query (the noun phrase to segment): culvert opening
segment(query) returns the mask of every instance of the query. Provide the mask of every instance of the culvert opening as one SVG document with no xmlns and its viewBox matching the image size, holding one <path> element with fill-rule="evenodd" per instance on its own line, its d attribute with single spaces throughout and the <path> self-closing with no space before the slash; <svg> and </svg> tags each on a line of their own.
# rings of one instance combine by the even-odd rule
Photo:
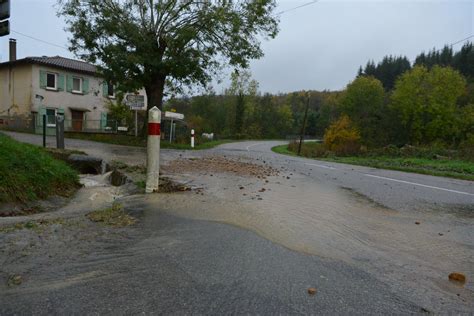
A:
<svg viewBox="0 0 474 316">
<path fill-rule="evenodd" d="M 107 163 L 103 159 L 95 157 L 84 155 L 73 154 L 68 157 L 67 163 L 81 174 L 90 174 L 94 175 L 103 174 L 107 171 L 108 167 Z"/>
</svg>

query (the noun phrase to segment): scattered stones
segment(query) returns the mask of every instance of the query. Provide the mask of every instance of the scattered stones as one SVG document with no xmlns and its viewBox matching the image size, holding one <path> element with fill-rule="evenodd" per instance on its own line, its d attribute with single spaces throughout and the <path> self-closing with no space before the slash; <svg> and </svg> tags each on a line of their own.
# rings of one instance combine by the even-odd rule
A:
<svg viewBox="0 0 474 316">
<path fill-rule="evenodd" d="M 290 179 L 290 177 L 288 176 L 285 178 Z"/>
<path fill-rule="evenodd" d="M 259 192 L 265 192 L 266 190 L 267 189 L 263 188 L 258 191 Z"/>
<path fill-rule="evenodd" d="M 449 275 L 449 280 L 452 282 L 463 285 L 466 283 L 466 276 L 463 274 L 459 272 L 454 272 L 450 274 Z"/>
<path fill-rule="evenodd" d="M 243 190 L 245 188 L 242 186 L 238 188 L 241 190 Z"/>
<path fill-rule="evenodd" d="M 171 161 L 167 167 L 166 165 L 166 171 L 172 173 L 181 173 L 184 171 L 204 173 L 209 173 L 209 176 L 214 176 L 214 173 L 232 173 L 241 176 L 250 176 L 262 179 L 267 176 L 274 176 L 278 175 L 279 171 L 271 167 L 267 166 L 258 165 L 248 162 L 243 162 L 238 159 L 224 158 L 220 156 L 210 156 L 210 157 L 187 159 L 183 158 Z"/>
<path fill-rule="evenodd" d="M 184 192 L 185 191 L 191 191 L 191 188 L 190 188 L 186 186 L 182 185 L 183 186 L 177 186 L 177 190 L 180 191 Z"/>
<path fill-rule="evenodd" d="M 418 221 L 415 222 L 416 225 L 420 225 L 420 222 Z"/>
<path fill-rule="evenodd" d="M 308 293 L 308 294 L 313 296 L 314 295 L 317 293 L 317 289 L 312 287 L 310 289 L 309 287 L 307 291 Z"/>
<path fill-rule="evenodd" d="M 19 275 L 11 275 L 9 278 L 7 283 L 9 287 L 16 286 L 20 285 L 23 281 L 22 277 Z"/>
<path fill-rule="evenodd" d="M 437 234 L 440 236 L 441 236 L 445 235 L 442 233 Z"/>
</svg>

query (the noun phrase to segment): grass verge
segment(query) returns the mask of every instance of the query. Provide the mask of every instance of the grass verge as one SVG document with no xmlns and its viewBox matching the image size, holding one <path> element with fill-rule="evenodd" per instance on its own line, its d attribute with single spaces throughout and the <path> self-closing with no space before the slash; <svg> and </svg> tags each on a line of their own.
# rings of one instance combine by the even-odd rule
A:
<svg viewBox="0 0 474 316">
<path fill-rule="evenodd" d="M 111 207 L 101 210 L 91 212 L 86 215 L 91 221 L 101 223 L 105 225 L 116 227 L 123 227 L 132 225 L 136 222 L 135 218 L 127 214 L 123 209 L 122 205 L 119 203 L 114 203 Z"/>
<path fill-rule="evenodd" d="M 77 172 L 67 165 L 65 162 L 55 159 L 43 149 L 35 146 L 18 142 L 5 135 L 0 134 L 0 202 L 23 202 L 46 198 L 51 195 L 70 196 L 80 186 Z"/>
<path fill-rule="evenodd" d="M 473 162 L 456 159 L 433 159 L 413 157 L 393 157 L 381 155 L 379 156 L 360 156 L 338 157 L 306 157 L 314 159 L 349 164 L 385 169 L 416 173 L 436 176 L 440 176 L 474 181 L 474 164 Z M 297 154 L 289 150 L 287 145 L 282 145 L 271 148 L 273 152 L 295 156 Z"/>
<path fill-rule="evenodd" d="M 140 137 L 136 137 L 128 135 L 118 134 L 100 134 L 78 133 L 72 133 L 68 132 L 70 133 L 66 133 L 65 137 L 70 138 L 86 140 L 93 141 L 118 145 L 133 146 L 138 147 L 146 147 L 146 139 Z M 225 143 L 233 142 L 235 140 L 216 140 L 214 141 L 209 141 L 198 144 L 195 146 L 194 150 L 209 149 Z M 188 144 L 170 143 L 162 140 L 161 144 L 161 148 L 173 149 L 192 150 L 191 146 Z"/>
</svg>

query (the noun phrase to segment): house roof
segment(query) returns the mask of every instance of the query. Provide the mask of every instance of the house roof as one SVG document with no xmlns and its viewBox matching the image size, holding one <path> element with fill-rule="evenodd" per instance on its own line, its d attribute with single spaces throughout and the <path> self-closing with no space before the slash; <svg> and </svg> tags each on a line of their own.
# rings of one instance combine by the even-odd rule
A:
<svg viewBox="0 0 474 316">
<path fill-rule="evenodd" d="M 86 62 L 67 58 L 59 56 L 54 56 L 50 57 L 45 56 L 41 57 L 28 57 L 11 62 L 0 63 L 0 67 L 11 65 L 22 64 L 26 63 L 29 64 L 37 64 L 42 65 L 69 70 L 86 73 L 93 74 L 97 74 L 97 68 L 93 65 Z"/>
</svg>

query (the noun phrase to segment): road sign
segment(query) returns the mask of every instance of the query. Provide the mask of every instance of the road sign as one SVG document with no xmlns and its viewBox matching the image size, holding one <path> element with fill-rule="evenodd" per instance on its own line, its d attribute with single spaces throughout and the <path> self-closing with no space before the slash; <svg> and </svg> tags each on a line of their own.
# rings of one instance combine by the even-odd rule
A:
<svg viewBox="0 0 474 316">
<path fill-rule="evenodd" d="M 184 114 L 178 113 L 167 111 L 165 113 L 165 118 L 181 120 L 184 120 Z"/>
<path fill-rule="evenodd" d="M 7 20 L 5 21 L 0 22 L 0 37 L 3 36 L 9 35 L 10 33 L 9 21 Z"/>
<path fill-rule="evenodd" d="M 0 0 L 0 20 L 4 20 L 10 18 L 10 0 Z"/>
<path fill-rule="evenodd" d="M 129 94 L 126 97 L 126 103 L 131 109 L 138 110 L 143 109 L 145 106 L 145 99 L 143 95 L 139 95 Z"/>
</svg>

